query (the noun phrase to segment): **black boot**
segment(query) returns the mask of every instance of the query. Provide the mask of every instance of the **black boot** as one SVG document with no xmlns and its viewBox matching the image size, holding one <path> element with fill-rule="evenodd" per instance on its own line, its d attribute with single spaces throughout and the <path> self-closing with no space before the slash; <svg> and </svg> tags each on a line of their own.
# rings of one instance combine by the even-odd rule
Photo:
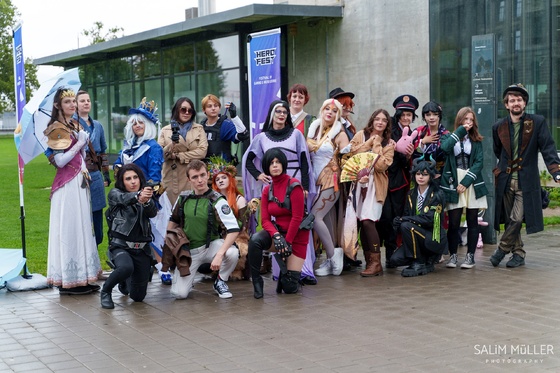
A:
<svg viewBox="0 0 560 373">
<path fill-rule="evenodd" d="M 114 309 L 114 304 L 112 299 L 112 295 L 110 292 L 106 292 L 102 290 L 100 293 L 101 304 L 102 308 L 107 309 Z"/>
<path fill-rule="evenodd" d="M 404 269 L 400 274 L 404 277 L 414 277 L 422 275 L 425 275 L 429 273 L 429 271 L 426 267 L 425 263 L 415 260 L 410 266 Z"/>
<path fill-rule="evenodd" d="M 287 294 L 294 294 L 298 292 L 300 286 L 300 282 L 301 272 L 297 271 L 288 270 L 286 274 L 279 279 L 279 283 L 281 283 L 282 290 Z"/>
<path fill-rule="evenodd" d="M 254 298 L 258 299 L 263 298 L 263 281 L 262 277 L 257 277 L 259 278 L 254 278 L 252 279 L 254 290 Z"/>
<path fill-rule="evenodd" d="M 123 281 L 118 284 L 118 290 L 124 295 L 129 295 L 129 288 L 128 284 L 130 281 L 130 277 Z"/>
<path fill-rule="evenodd" d="M 282 279 L 284 275 L 280 271 L 277 281 L 276 293 L 280 294 L 281 292 L 282 294 L 283 287 L 282 283 Z"/>
<path fill-rule="evenodd" d="M 263 248 L 269 248 L 272 242 L 270 237 L 266 231 L 260 231 L 253 235 L 249 241 L 248 246 L 248 253 L 246 266 L 249 267 L 254 289 L 254 296 L 257 300 L 263 297 L 263 281 L 260 270 L 263 257 Z"/>
</svg>

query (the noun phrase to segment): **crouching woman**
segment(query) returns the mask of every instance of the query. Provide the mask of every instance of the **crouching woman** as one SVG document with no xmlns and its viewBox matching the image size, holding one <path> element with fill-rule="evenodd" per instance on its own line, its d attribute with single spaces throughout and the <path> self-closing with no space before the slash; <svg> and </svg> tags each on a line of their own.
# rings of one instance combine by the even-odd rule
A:
<svg viewBox="0 0 560 373">
<path fill-rule="evenodd" d="M 445 195 L 434 180 L 436 173 L 436 162 L 432 160 L 429 161 L 419 157 L 413 163 L 412 174 L 415 178 L 416 185 L 408 194 L 405 204 L 403 217 L 396 217 L 393 222 L 394 227 L 402 234 L 403 245 L 391 256 L 391 264 L 395 266 L 406 264 L 411 264 L 400 273 L 404 277 L 412 277 L 426 274 L 434 270 L 434 264 L 447 247 L 447 236 L 442 224 L 442 210 L 445 205 Z"/>
<path fill-rule="evenodd" d="M 151 187 L 146 186 L 146 180 L 144 174 L 137 165 L 130 163 L 119 168 L 114 187 L 108 194 L 108 201 L 109 207 L 106 212 L 106 216 L 109 229 L 109 255 L 114 266 L 114 270 L 104 284 L 101 293 L 101 308 L 113 309 L 112 290 L 119 283 L 119 290 L 124 294 L 130 294 L 130 298 L 137 302 L 141 302 L 146 296 L 148 283 L 151 275 L 151 267 L 152 259 L 150 243 L 152 239 L 152 233 L 149 219 L 157 215 L 158 209 L 152 197 L 153 191 Z M 130 276 L 130 289 L 128 289 L 127 280 Z"/>
<path fill-rule="evenodd" d="M 260 271 L 263 251 L 269 250 L 276 252 L 275 257 L 281 269 L 276 290 L 278 294 L 283 291 L 288 294 L 297 293 L 302 269 L 306 256 L 306 250 L 310 234 L 309 230 L 299 228 L 304 216 L 305 201 L 303 188 L 298 180 L 286 174 L 288 163 L 286 155 L 276 147 L 266 151 L 262 160 L 262 169 L 265 174 L 272 178 L 272 182 L 263 188 L 261 200 L 261 222 L 263 229 L 252 236 L 248 245 L 248 257 L 254 289 L 254 297 L 258 299 L 263 297 L 263 281 Z"/>
</svg>

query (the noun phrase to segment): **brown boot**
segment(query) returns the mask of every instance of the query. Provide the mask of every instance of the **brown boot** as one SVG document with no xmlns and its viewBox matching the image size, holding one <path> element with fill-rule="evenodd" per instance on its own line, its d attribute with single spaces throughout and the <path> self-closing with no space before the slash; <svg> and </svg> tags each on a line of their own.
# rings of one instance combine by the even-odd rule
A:
<svg viewBox="0 0 560 373">
<path fill-rule="evenodd" d="M 364 251 L 364 255 L 366 263 L 366 269 L 359 273 L 363 277 L 371 277 L 383 274 L 383 269 L 381 265 L 380 258 L 380 251 Z"/>
</svg>

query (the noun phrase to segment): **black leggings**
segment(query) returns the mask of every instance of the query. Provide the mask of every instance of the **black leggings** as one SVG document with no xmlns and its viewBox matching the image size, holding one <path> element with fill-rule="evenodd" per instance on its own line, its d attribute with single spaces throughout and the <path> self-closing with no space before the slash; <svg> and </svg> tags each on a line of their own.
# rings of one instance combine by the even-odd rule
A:
<svg viewBox="0 0 560 373">
<path fill-rule="evenodd" d="M 125 281 L 130 277 L 130 283 L 129 294 L 130 298 L 137 302 L 141 302 L 146 297 L 148 283 L 151 275 L 151 264 L 152 258 L 141 249 L 126 249 L 120 247 L 116 248 L 111 248 L 112 260 L 115 266 L 115 268 L 103 285 L 103 291 L 111 293 L 113 288 L 118 284 Z"/>
<path fill-rule="evenodd" d="M 456 254 L 458 249 L 459 239 L 459 234 L 460 222 L 463 210 L 463 207 L 447 211 L 449 223 L 447 235 L 450 254 Z M 467 235 L 467 252 L 474 254 L 476 250 L 476 246 L 478 242 L 479 231 L 478 218 L 478 209 L 466 209 Z"/>
</svg>

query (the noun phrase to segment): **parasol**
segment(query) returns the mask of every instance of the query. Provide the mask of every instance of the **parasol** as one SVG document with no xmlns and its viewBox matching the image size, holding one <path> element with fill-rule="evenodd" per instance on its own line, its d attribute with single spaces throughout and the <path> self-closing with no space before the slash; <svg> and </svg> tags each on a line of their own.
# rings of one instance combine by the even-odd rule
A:
<svg viewBox="0 0 560 373">
<path fill-rule="evenodd" d="M 34 94 L 30 101 L 25 105 L 20 122 L 18 126 L 19 139 L 16 139 L 16 144 L 19 153 L 25 164 L 29 163 L 32 159 L 41 154 L 47 149 L 46 137 L 43 132 L 51 118 L 51 115 L 55 93 L 60 87 L 70 88 L 77 92 L 81 85 L 78 72 L 78 68 L 74 68 L 62 72 L 56 76 L 44 82 Z"/>
<path fill-rule="evenodd" d="M 0 262 L 0 288 L 5 287 L 5 282 L 17 277 L 20 273 L 26 261 L 22 254 L 22 251 L 19 249 L 0 249 L 0 258 L 2 259 Z"/>
<path fill-rule="evenodd" d="M 344 165 L 341 173 L 340 182 L 353 182 L 359 180 L 361 177 L 369 175 L 379 157 L 378 154 L 371 152 L 365 152 L 356 154 L 348 159 Z"/>
</svg>

